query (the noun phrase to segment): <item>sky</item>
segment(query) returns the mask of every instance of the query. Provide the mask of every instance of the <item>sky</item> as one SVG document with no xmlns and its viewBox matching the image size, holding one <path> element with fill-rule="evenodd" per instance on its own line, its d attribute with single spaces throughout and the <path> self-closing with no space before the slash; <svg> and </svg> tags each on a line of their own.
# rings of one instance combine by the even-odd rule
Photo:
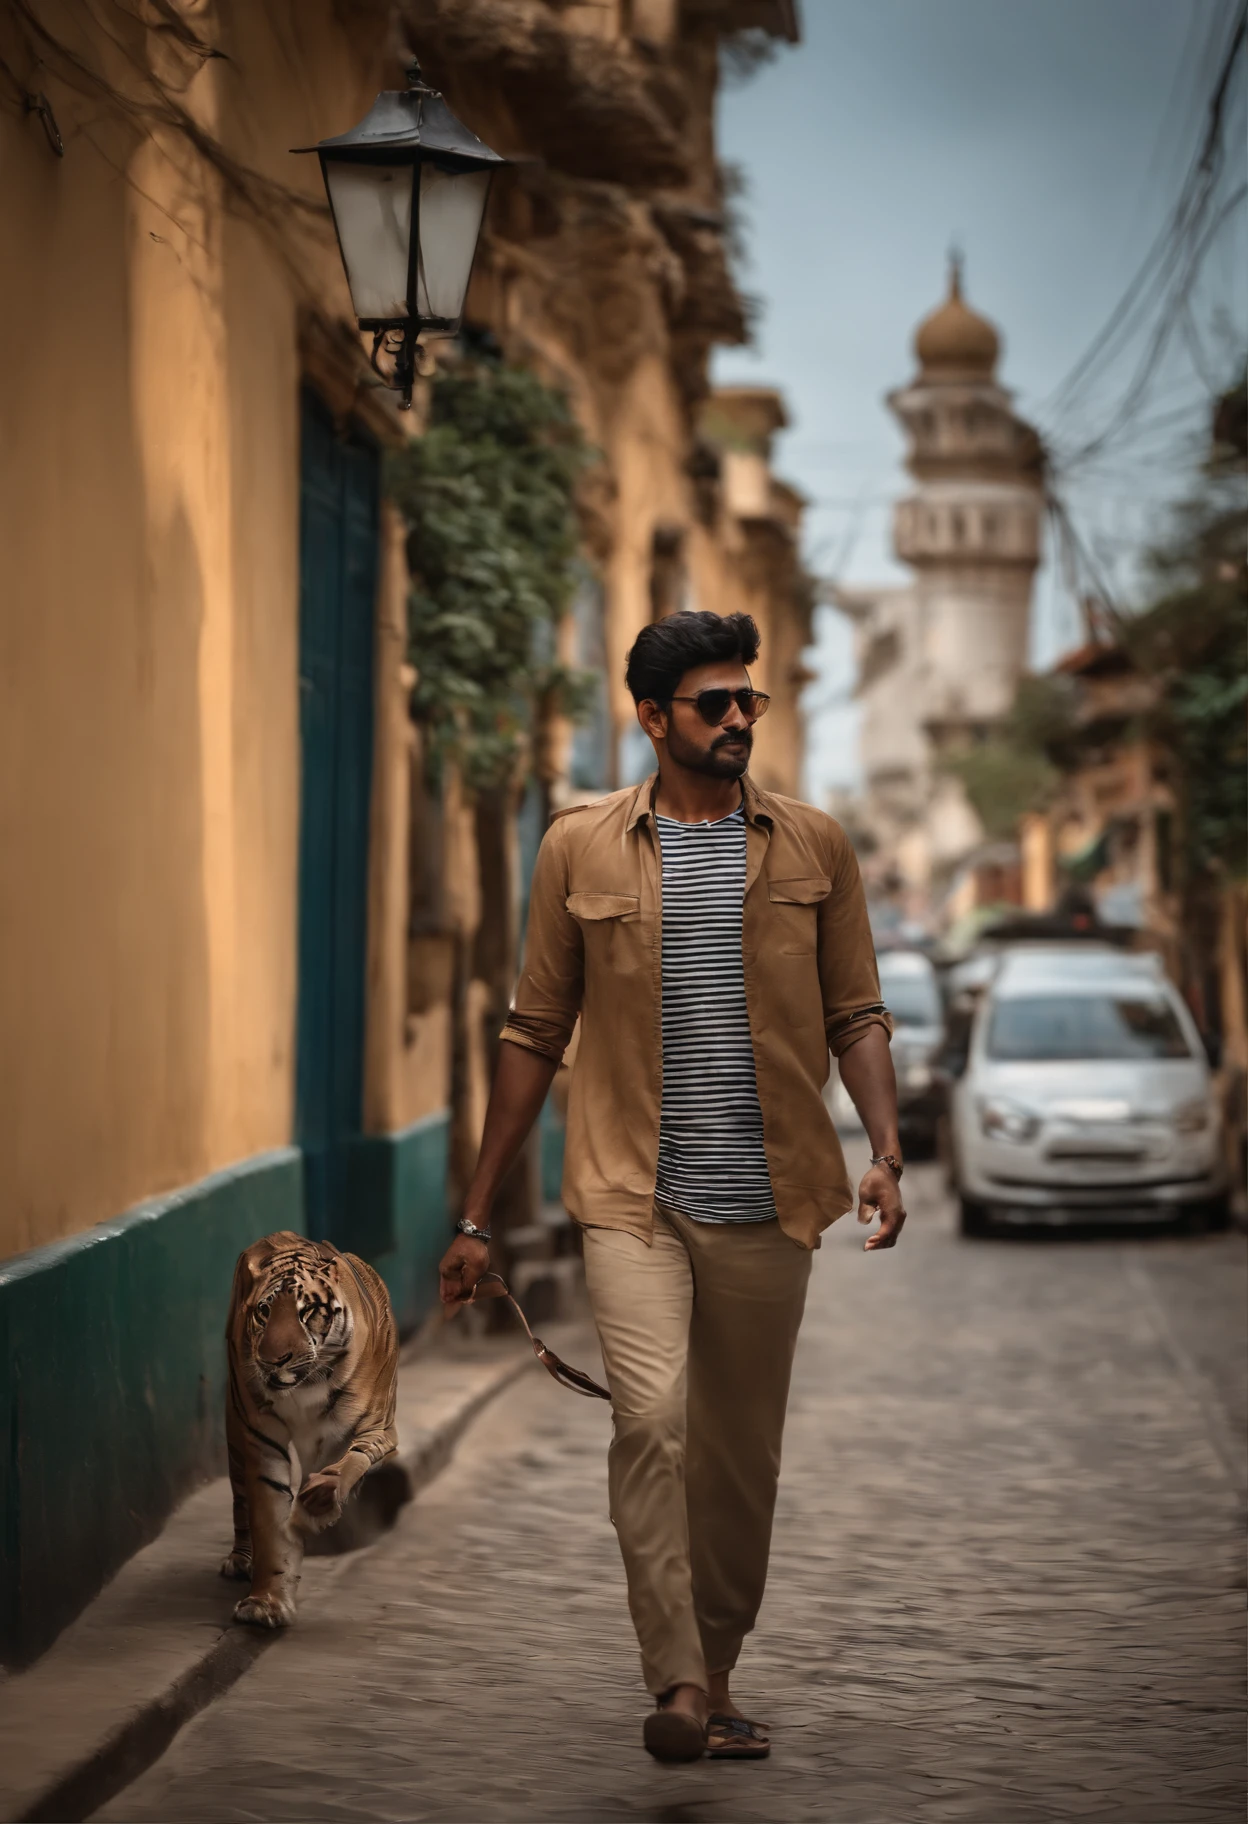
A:
<svg viewBox="0 0 1248 1824">
<path fill-rule="evenodd" d="M 741 279 L 762 305 L 754 346 L 716 353 L 717 384 L 776 384 L 785 394 L 792 425 L 776 442 L 776 469 L 808 494 L 806 558 L 817 574 L 855 583 L 906 580 L 890 551 L 890 503 L 906 489 L 901 437 L 882 396 L 911 376 L 913 330 L 944 296 L 949 246 L 963 250 L 967 300 L 996 324 L 1005 344 L 998 377 L 1056 445 L 1072 446 L 1101 427 L 1146 340 L 1147 322 L 1122 354 L 1057 409 L 1052 397 L 1110 315 L 1170 214 L 1199 145 L 1220 58 L 1235 26 L 1235 0 L 803 0 L 803 40 L 720 97 L 720 156 L 744 171 L 749 262 Z M 1191 320 L 1154 373 L 1146 400 L 1118 445 L 1062 482 L 1073 516 L 1124 601 L 1140 590 L 1139 556 L 1182 486 L 1206 425 L 1211 384 L 1229 385 L 1248 338 L 1248 245 L 1241 206 L 1217 238 L 1192 298 Z M 815 802 L 860 778 L 850 627 L 834 609 L 817 611 L 806 792 Z M 1032 622 L 1032 665 L 1043 666 L 1080 639 L 1078 612 L 1050 554 L 1038 580 Z M 1239 58 L 1228 129 L 1231 158 L 1220 195 L 1243 178 L 1244 57 Z"/>
</svg>

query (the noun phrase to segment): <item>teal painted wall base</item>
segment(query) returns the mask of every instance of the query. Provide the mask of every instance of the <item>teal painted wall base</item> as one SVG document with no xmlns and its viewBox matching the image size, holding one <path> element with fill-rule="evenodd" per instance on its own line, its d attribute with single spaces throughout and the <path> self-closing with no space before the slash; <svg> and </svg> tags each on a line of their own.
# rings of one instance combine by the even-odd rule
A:
<svg viewBox="0 0 1248 1824">
<path fill-rule="evenodd" d="M 305 1232 L 303 1162 L 299 1149 L 284 1148 L 255 1157 L 60 1243 L 0 1263 L 0 1663 L 20 1667 L 41 1653 L 133 1552 L 153 1538 L 173 1508 L 199 1481 L 224 1471 L 224 1331 L 235 1259 L 244 1246 L 277 1229 Z M 351 1233 L 334 1239 L 372 1261 L 387 1283 L 401 1330 L 414 1329 L 436 1297 L 437 1263 L 450 1233 L 445 1189 L 449 1117 L 443 1113 L 400 1133 L 357 1140 L 349 1161 Z"/>
<path fill-rule="evenodd" d="M 4 1469 L 0 1500 L 0 1657 L 9 1665 L 24 1664 L 41 1652 L 131 1554 L 154 1536 L 178 1500 L 224 1461 L 224 1331 L 234 1263 L 243 1246 L 277 1228 L 300 1228 L 303 1200 L 301 1155 L 293 1148 L 259 1156 L 63 1242 L 0 1262 L 0 1445 Z"/>
<path fill-rule="evenodd" d="M 362 1136 L 353 1143 L 348 1180 L 351 1192 L 348 1200 L 354 1240 L 346 1244 L 366 1257 L 385 1280 L 401 1333 L 414 1329 L 433 1306 L 437 1291 L 437 1265 L 451 1236 L 446 1188 L 450 1120 L 445 1110 L 391 1134 Z"/>
</svg>

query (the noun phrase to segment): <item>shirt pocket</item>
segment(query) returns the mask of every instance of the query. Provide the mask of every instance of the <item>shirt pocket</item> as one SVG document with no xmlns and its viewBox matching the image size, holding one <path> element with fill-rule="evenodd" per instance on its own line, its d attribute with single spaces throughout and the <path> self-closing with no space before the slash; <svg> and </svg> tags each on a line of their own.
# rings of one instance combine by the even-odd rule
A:
<svg viewBox="0 0 1248 1824">
<path fill-rule="evenodd" d="M 831 881 L 825 876 L 803 876 L 768 881 L 768 894 L 772 909 L 770 943 L 774 953 L 782 955 L 813 956 L 817 946 L 817 906 L 831 893 Z"/>
<path fill-rule="evenodd" d="M 640 895 L 623 895 L 604 892 L 578 891 L 568 894 L 566 901 L 567 909 L 577 921 L 594 923 L 607 920 L 634 921 L 640 918 Z"/>
<path fill-rule="evenodd" d="M 639 896 L 606 892 L 577 891 L 567 894 L 566 908 L 580 926 L 584 951 L 587 993 L 593 994 L 595 982 L 602 982 L 604 974 L 611 977 L 635 976 L 643 972 L 646 959 L 642 933 Z"/>
</svg>

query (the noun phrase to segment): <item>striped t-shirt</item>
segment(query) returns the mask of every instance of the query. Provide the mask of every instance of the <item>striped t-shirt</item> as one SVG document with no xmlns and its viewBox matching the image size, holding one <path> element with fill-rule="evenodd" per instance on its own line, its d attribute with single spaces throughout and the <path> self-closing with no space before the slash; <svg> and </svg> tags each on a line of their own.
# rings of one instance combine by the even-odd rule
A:
<svg viewBox="0 0 1248 1824">
<path fill-rule="evenodd" d="M 686 824 L 660 816 L 656 818 L 662 854 L 662 975 L 663 1087 L 655 1201 L 696 1221 L 721 1222 L 768 1220 L 776 1214 L 763 1143 L 763 1127 L 746 1001 L 742 954 L 742 929 L 746 866 L 746 829 L 743 809 L 711 823 Z"/>
</svg>

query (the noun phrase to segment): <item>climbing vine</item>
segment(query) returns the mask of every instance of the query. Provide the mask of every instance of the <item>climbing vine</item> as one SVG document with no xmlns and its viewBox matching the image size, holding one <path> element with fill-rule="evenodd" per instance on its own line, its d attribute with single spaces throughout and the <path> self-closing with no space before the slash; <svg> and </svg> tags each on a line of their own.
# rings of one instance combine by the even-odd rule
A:
<svg viewBox="0 0 1248 1824">
<path fill-rule="evenodd" d="M 576 716 L 584 707 L 592 679 L 561 666 L 555 659 L 555 630 L 582 573 L 576 491 L 591 454 L 562 394 L 525 370 L 477 354 L 442 369 L 432 381 L 427 430 L 389 460 L 388 489 L 406 518 L 413 585 L 409 601 L 409 642 L 417 677 L 412 710 L 426 731 L 428 760 L 434 772 L 450 757 L 472 787 L 492 788 L 514 777 L 541 716 L 557 710 Z"/>
</svg>

